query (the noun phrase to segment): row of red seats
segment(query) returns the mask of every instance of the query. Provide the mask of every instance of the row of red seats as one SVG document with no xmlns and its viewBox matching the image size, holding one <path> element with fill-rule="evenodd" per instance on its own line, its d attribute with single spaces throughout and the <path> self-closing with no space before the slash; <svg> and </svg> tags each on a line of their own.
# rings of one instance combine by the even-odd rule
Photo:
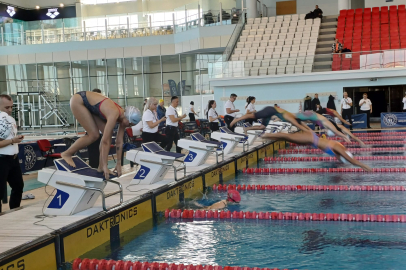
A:
<svg viewBox="0 0 406 270">
<path fill-rule="evenodd" d="M 333 57 L 332 69 L 333 71 L 344 70 L 359 70 L 360 68 L 360 54 L 354 53 L 353 52 L 352 57 L 353 58 L 348 58 L 344 55 L 334 54 Z"/>
<path fill-rule="evenodd" d="M 397 5 L 393 5 L 389 7 L 387 6 L 369 8 L 363 8 L 365 9 L 360 8 L 358 9 L 340 10 L 340 16 L 347 16 L 363 14 L 375 14 L 381 12 L 392 12 L 406 10 L 406 5 L 401 5 L 395 6 Z"/>
</svg>

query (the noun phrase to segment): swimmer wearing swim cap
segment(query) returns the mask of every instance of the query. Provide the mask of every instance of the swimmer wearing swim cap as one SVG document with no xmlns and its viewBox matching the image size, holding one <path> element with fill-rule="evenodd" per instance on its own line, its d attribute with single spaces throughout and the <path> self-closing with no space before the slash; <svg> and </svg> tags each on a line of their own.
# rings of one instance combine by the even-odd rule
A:
<svg viewBox="0 0 406 270">
<path fill-rule="evenodd" d="M 113 134 L 113 130 L 117 123 L 119 124 L 116 139 L 117 165 L 114 170 L 119 178 L 122 174 L 121 169 L 121 164 L 122 148 L 125 128 L 132 124 L 136 125 L 141 119 L 141 114 L 135 107 L 129 106 L 125 109 L 110 99 L 96 92 L 82 91 L 73 95 L 70 101 L 70 108 L 75 118 L 86 131 L 86 135 L 81 137 L 65 151 L 60 156 L 72 167 L 76 167 L 72 157 L 75 153 L 96 141 L 100 135 L 99 130 L 103 135 L 100 146 L 100 159 L 98 171 L 103 173 L 105 179 L 109 179 L 110 171 L 107 166 L 108 160 L 108 156 L 111 146 L 111 142 Z"/>
<path fill-rule="evenodd" d="M 227 194 L 227 198 L 226 200 L 222 200 L 219 202 L 215 203 L 212 205 L 204 209 L 211 210 L 217 210 L 225 208 L 230 204 L 237 204 L 241 201 L 241 197 L 239 192 L 236 190 L 229 190 Z"/>
<path fill-rule="evenodd" d="M 346 161 L 356 166 L 360 167 L 366 171 L 371 172 L 372 170 L 370 167 L 353 158 L 353 157 L 343 145 L 339 142 L 326 139 L 320 138 L 312 131 L 304 131 L 301 133 L 288 134 L 284 133 L 264 133 L 261 137 L 265 139 L 280 141 L 286 141 L 302 145 L 310 145 L 321 150 L 330 156 L 334 156 L 338 159 L 342 161 Z"/>
</svg>

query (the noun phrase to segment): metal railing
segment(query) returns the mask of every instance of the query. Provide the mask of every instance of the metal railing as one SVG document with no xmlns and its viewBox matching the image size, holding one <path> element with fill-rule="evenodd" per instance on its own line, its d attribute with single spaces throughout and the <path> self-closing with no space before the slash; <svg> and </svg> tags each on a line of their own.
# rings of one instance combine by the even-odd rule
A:
<svg viewBox="0 0 406 270">
<path fill-rule="evenodd" d="M 406 49 L 385 50 L 373 51 L 351 52 L 339 54 L 322 54 L 284 58 L 257 59 L 240 61 L 224 61 L 220 60 L 208 64 L 209 79 L 222 78 L 230 78 L 250 76 L 266 76 L 290 74 L 295 74 L 317 72 L 317 59 L 323 59 L 320 67 L 324 72 L 327 68 L 325 63 L 329 58 L 331 62 L 331 71 L 363 70 L 372 69 L 395 68 L 402 68 L 406 67 Z"/>
<path fill-rule="evenodd" d="M 197 9 L 190 12 L 186 9 L 182 12 L 173 12 L 170 19 L 167 15 L 164 20 L 154 20 L 154 13 L 146 16 L 128 14 L 119 18 L 104 17 L 102 18 L 82 18 L 58 19 L 43 21 L 7 23 L 0 27 L 0 46 L 12 46 L 30 44 L 40 44 L 55 43 L 77 41 L 83 41 L 137 37 L 164 35 L 169 35 L 185 31 L 199 27 L 208 27 L 222 25 L 234 24 L 238 23 L 240 11 L 233 9 L 224 9 L 216 11 L 202 11 L 199 6 Z"/>
<path fill-rule="evenodd" d="M 246 13 L 244 12 L 242 12 L 239 17 L 236 27 L 233 32 L 229 40 L 225 50 L 222 57 L 223 61 L 227 61 L 231 59 L 230 58 L 241 35 L 242 30 L 244 29 L 245 21 L 245 17 Z"/>
</svg>

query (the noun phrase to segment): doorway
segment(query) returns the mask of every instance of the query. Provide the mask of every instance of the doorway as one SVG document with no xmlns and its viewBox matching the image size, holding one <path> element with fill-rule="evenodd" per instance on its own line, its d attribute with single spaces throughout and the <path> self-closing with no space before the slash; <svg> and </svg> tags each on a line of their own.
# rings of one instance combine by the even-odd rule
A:
<svg viewBox="0 0 406 270">
<path fill-rule="evenodd" d="M 367 93 L 369 99 L 371 100 L 373 111 L 371 115 L 371 120 L 380 121 L 380 114 L 383 112 L 403 112 L 403 105 L 402 101 L 406 90 L 406 85 L 391 85 L 389 86 L 384 86 L 362 87 L 348 87 L 344 89 L 353 100 L 353 114 L 359 114 L 360 110 L 359 101 L 361 100 L 364 93 Z"/>
<path fill-rule="evenodd" d="M 294 1 L 282 1 L 276 2 L 276 15 L 280 15 L 295 14 L 297 13 L 296 4 L 296 0 L 292 0 Z"/>
</svg>

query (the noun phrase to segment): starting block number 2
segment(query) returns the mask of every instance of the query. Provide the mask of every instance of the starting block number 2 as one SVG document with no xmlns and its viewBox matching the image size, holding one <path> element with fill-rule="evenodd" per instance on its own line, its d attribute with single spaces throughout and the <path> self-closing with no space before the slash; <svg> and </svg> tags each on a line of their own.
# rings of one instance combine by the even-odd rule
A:
<svg viewBox="0 0 406 270">
<path fill-rule="evenodd" d="M 146 167 L 142 165 L 141 164 L 141 168 L 138 171 L 134 178 L 135 179 L 145 179 L 145 177 L 149 174 L 150 170 L 150 168 Z"/>
</svg>

